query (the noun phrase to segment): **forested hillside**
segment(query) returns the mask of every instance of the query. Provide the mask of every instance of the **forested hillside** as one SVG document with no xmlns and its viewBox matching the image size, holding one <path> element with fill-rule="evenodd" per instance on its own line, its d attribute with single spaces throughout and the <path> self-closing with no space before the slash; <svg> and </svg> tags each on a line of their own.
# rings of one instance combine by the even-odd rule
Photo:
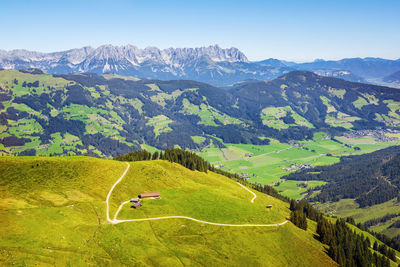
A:
<svg viewBox="0 0 400 267">
<path fill-rule="evenodd" d="M 400 127 L 400 96 L 397 89 L 348 82 L 339 79 L 322 77 L 309 72 L 292 72 L 270 82 L 256 82 L 233 88 L 229 91 L 199 82 L 182 80 L 172 81 L 145 80 L 108 74 L 104 75 L 88 74 L 50 75 L 38 70 L 17 71 L 13 70 L 1 70 L 0 75 L 0 151 L 5 154 L 33 155 L 64 154 L 84 154 L 100 156 L 113 156 L 120 155 L 139 148 L 144 144 L 159 148 L 178 146 L 191 149 L 202 148 L 212 145 L 224 147 L 220 140 L 226 143 L 268 144 L 271 137 L 283 142 L 312 138 L 314 132 L 323 130 L 332 134 L 354 129 L 370 129 L 379 127 L 396 128 Z"/>
<path fill-rule="evenodd" d="M 329 166 L 320 166 L 297 172 L 288 175 L 282 178 L 290 180 L 299 180 L 303 181 L 316 180 L 329 182 L 327 184 L 313 189 L 320 192 L 309 200 L 320 202 L 333 201 L 337 201 L 343 198 L 348 198 L 355 199 L 358 204 L 362 207 L 371 206 L 385 202 L 399 196 L 400 188 L 400 146 L 395 146 L 371 153 L 362 155 L 341 157 L 340 162 Z"/>
</svg>

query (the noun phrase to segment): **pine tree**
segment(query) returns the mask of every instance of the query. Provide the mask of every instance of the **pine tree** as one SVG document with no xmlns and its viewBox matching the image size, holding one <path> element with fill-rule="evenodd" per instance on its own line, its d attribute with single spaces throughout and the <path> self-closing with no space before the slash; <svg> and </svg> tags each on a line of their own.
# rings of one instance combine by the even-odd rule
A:
<svg viewBox="0 0 400 267">
<path fill-rule="evenodd" d="M 373 250 L 377 251 L 378 249 L 378 244 L 376 240 L 373 245 Z"/>
<path fill-rule="evenodd" d="M 156 160 L 159 159 L 159 155 L 158 151 L 156 151 L 153 153 L 152 160 Z"/>
</svg>

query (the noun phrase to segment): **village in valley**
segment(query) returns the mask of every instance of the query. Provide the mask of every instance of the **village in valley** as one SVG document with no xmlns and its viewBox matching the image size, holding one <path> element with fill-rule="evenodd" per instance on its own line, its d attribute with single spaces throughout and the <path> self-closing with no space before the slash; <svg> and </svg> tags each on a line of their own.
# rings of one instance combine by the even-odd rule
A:
<svg viewBox="0 0 400 267">
<path fill-rule="evenodd" d="M 369 137 L 374 137 L 376 142 L 389 142 L 398 140 L 399 138 L 395 136 L 388 136 L 388 134 L 400 134 L 400 131 L 395 129 L 380 129 L 376 130 L 363 130 L 344 132 L 343 136 L 347 138 L 354 138 Z"/>
</svg>

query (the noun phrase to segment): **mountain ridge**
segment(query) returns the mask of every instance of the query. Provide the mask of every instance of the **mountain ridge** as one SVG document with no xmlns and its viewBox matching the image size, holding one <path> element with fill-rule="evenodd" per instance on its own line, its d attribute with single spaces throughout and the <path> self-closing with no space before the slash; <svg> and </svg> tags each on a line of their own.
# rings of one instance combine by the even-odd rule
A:
<svg viewBox="0 0 400 267">
<path fill-rule="evenodd" d="M 5 153 L 40 154 L 56 153 L 60 154 L 74 151 L 79 154 L 89 150 L 97 151 L 97 155 L 108 156 L 126 153 L 145 144 L 160 148 L 172 147 L 177 144 L 183 148 L 196 149 L 212 144 L 219 147 L 225 146 L 219 140 L 225 143 L 238 143 L 269 144 L 269 137 L 285 142 L 312 138 L 314 132 L 323 130 L 333 134 L 350 130 L 375 129 L 384 127 L 396 129 L 400 128 L 400 95 L 397 89 L 366 84 L 354 83 L 339 79 L 319 76 L 311 72 L 299 71 L 291 72 L 272 81 L 249 83 L 226 90 L 204 83 L 188 80 L 147 80 L 115 75 L 80 74 L 56 75 L 46 74 L 38 70 L 25 71 L 3 70 L 0 74 L 0 150 Z M 63 145 L 73 142 L 73 146 Z"/>
<path fill-rule="evenodd" d="M 293 70 L 305 70 L 312 71 L 324 76 L 343 78 L 349 81 L 379 83 L 384 84 L 383 78 L 395 72 L 400 70 L 400 59 L 392 60 L 377 58 L 350 58 L 338 60 L 316 60 L 312 62 L 298 63 L 271 58 L 260 61 L 249 61 L 244 53 L 236 48 L 222 48 L 216 44 L 207 47 L 189 48 L 171 48 L 161 49 L 150 46 L 142 49 L 130 44 L 118 46 L 108 44 L 94 48 L 89 46 L 62 51 L 47 53 L 30 51 L 21 49 L 8 51 L 0 50 L 0 68 L 7 69 L 18 69 L 37 68 L 53 74 L 57 74 L 93 72 L 98 74 L 113 73 L 128 76 L 134 76 L 142 78 L 168 80 L 178 79 L 195 80 L 208 83 L 217 86 L 225 86 L 247 80 L 271 80 Z"/>
</svg>

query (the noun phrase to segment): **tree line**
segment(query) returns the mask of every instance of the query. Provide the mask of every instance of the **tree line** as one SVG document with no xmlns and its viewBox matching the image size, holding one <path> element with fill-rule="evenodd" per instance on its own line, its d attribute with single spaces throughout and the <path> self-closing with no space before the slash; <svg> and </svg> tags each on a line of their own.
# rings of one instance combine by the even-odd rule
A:
<svg viewBox="0 0 400 267">
<path fill-rule="evenodd" d="M 372 247 L 374 252 L 371 251 L 371 243 L 369 238 L 357 233 L 354 229 L 354 232 L 346 223 L 345 219 L 337 219 L 335 223 L 330 222 L 330 221 L 322 216 L 318 218 L 317 227 L 317 233 L 321 242 L 325 244 L 329 245 L 328 254 L 334 260 L 341 266 L 390 266 L 390 262 L 389 258 L 396 262 L 395 253 L 392 249 L 390 249 L 385 245 L 378 246 L 376 241 Z M 378 251 L 382 255 L 377 254 Z"/>
<path fill-rule="evenodd" d="M 172 162 L 177 163 L 191 170 L 196 170 L 202 172 L 206 172 L 211 169 L 212 170 L 216 170 L 213 166 L 193 152 L 187 151 L 181 149 L 175 148 L 168 148 L 163 151 L 159 152 L 157 151 L 152 154 L 152 153 L 146 150 L 142 150 L 136 151 L 120 156 L 114 157 L 115 160 L 124 161 L 132 161 L 155 160 L 159 160 L 157 159 L 166 160 Z"/>
<path fill-rule="evenodd" d="M 380 223 L 383 223 L 393 218 L 398 217 L 400 216 L 400 213 L 395 213 L 391 214 L 388 214 L 384 216 L 379 218 L 375 218 L 364 222 L 363 225 L 368 228 L 372 226 L 376 225 Z"/>
<path fill-rule="evenodd" d="M 365 224 L 359 223 L 355 223 L 355 222 L 354 218 L 350 217 L 346 217 L 346 222 L 355 226 L 363 231 L 367 232 L 372 235 L 387 246 L 395 250 L 400 250 L 400 236 L 396 236 L 392 238 L 389 237 L 381 233 L 379 233 L 369 230 L 367 226 Z M 389 214 L 388 218 L 389 217 L 393 216 L 393 214 Z M 381 252 L 382 254 L 387 255 L 385 254 Z M 391 228 L 393 224 L 390 226 Z M 393 223 L 395 224 L 398 222 Z M 379 249 L 382 250 L 382 249 L 383 248 Z M 389 250 L 388 247 L 387 250 Z"/>
</svg>

